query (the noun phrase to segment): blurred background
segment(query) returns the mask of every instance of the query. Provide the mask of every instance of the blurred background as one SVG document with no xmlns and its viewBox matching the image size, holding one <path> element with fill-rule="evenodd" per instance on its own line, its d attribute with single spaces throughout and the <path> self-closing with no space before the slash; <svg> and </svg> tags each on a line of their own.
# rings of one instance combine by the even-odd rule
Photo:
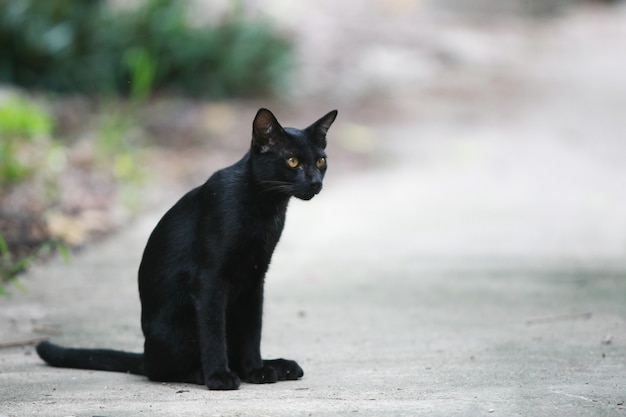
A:
<svg viewBox="0 0 626 417">
<path fill-rule="evenodd" d="M 626 120 L 626 6 L 620 1 L 580 0 L 384 0 L 295 2 L 286 0 L 167 1 L 163 0 L 0 0 L 0 290 L 36 259 L 82 247 L 117 230 L 139 214 L 171 203 L 184 191 L 200 183 L 216 169 L 232 163 L 247 150 L 252 119 L 258 107 L 269 107 L 285 125 L 304 127 L 335 107 L 341 112 L 330 136 L 328 188 L 340 190 L 341 179 L 360 178 L 354 195 L 338 194 L 331 198 L 346 200 L 345 212 L 325 214 L 363 234 L 353 254 L 376 253 L 383 238 L 407 256 L 417 253 L 433 258 L 454 252 L 467 257 L 572 259 L 583 264 L 622 262 L 626 253 L 626 171 L 624 167 Z M 389 204 L 406 209 L 389 220 Z M 362 207 L 364 216 L 352 215 Z"/>
</svg>

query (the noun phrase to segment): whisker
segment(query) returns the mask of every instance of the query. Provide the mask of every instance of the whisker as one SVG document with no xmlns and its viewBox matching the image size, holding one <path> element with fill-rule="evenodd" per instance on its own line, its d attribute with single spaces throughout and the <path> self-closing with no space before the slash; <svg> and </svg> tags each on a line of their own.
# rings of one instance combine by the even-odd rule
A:
<svg viewBox="0 0 626 417">
<path fill-rule="evenodd" d="M 271 180 L 263 180 L 259 182 L 264 186 L 264 187 L 259 194 L 270 192 L 281 192 L 290 194 L 294 188 L 293 184 L 288 182 L 283 181 Z"/>
</svg>

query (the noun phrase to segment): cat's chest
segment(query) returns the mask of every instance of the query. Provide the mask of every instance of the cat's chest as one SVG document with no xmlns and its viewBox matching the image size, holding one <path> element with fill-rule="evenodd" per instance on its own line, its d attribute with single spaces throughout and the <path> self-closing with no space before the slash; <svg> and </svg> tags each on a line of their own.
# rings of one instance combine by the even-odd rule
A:
<svg viewBox="0 0 626 417">
<path fill-rule="evenodd" d="M 233 239 L 228 239 L 229 244 L 221 248 L 223 256 L 218 256 L 218 267 L 224 277 L 230 282 L 239 286 L 256 285 L 262 279 L 268 268 L 273 253 L 282 231 L 284 223 L 284 217 L 275 217 L 265 218 L 257 216 L 243 219 L 239 224 Z"/>
<path fill-rule="evenodd" d="M 280 214 L 265 216 L 252 215 L 247 217 L 241 224 L 240 230 L 241 242 L 245 242 L 254 248 L 272 250 L 280 238 L 284 226 L 285 216 Z"/>
</svg>

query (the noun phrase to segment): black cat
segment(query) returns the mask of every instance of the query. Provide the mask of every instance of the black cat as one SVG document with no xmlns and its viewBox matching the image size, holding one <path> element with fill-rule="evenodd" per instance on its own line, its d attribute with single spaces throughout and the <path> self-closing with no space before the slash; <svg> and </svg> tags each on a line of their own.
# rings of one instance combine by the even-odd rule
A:
<svg viewBox="0 0 626 417">
<path fill-rule="evenodd" d="M 283 128 L 269 110 L 260 108 L 253 122 L 251 150 L 238 162 L 215 173 L 202 185 L 188 192 L 161 219 L 148 240 L 139 269 L 139 290 L 142 307 L 141 322 L 145 340 L 143 354 L 103 349 L 74 349 L 43 342 L 37 346 L 38 355 L 51 366 L 124 372 L 145 375 L 152 380 L 205 384 L 210 390 L 238 389 L 241 380 L 253 383 L 270 383 L 282 380 L 295 380 L 303 376 L 303 371 L 295 361 L 282 359 L 262 360 L 260 350 L 264 278 L 273 252 L 283 229 L 288 201 L 293 196 L 305 200 L 313 198 L 322 188 L 322 180 L 326 171 L 326 134 L 338 112 L 332 111 L 305 129 Z"/>
</svg>

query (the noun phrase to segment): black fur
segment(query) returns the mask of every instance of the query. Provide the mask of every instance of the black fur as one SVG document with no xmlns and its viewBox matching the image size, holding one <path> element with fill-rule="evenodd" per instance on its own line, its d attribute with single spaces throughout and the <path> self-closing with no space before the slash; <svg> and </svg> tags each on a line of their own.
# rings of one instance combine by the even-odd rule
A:
<svg viewBox="0 0 626 417">
<path fill-rule="evenodd" d="M 303 376 L 303 371 L 295 361 L 281 359 L 262 360 L 260 350 L 264 278 L 273 252 L 283 229 L 288 201 L 293 196 L 307 201 L 320 192 L 326 168 L 326 134 L 338 112 L 332 111 L 304 130 L 282 127 L 269 110 L 260 109 L 254 119 L 251 149 L 240 161 L 213 174 L 205 184 L 188 192 L 161 219 L 148 240 L 139 269 L 139 290 L 142 307 L 141 322 L 145 340 L 143 354 L 100 349 L 68 349 L 44 341 L 36 347 L 39 356 L 52 366 L 125 372 L 144 375 L 152 380 L 186 382 L 206 385 L 210 389 L 238 389 L 241 380 L 253 383 L 269 383 L 281 380 L 294 380 Z"/>
</svg>

